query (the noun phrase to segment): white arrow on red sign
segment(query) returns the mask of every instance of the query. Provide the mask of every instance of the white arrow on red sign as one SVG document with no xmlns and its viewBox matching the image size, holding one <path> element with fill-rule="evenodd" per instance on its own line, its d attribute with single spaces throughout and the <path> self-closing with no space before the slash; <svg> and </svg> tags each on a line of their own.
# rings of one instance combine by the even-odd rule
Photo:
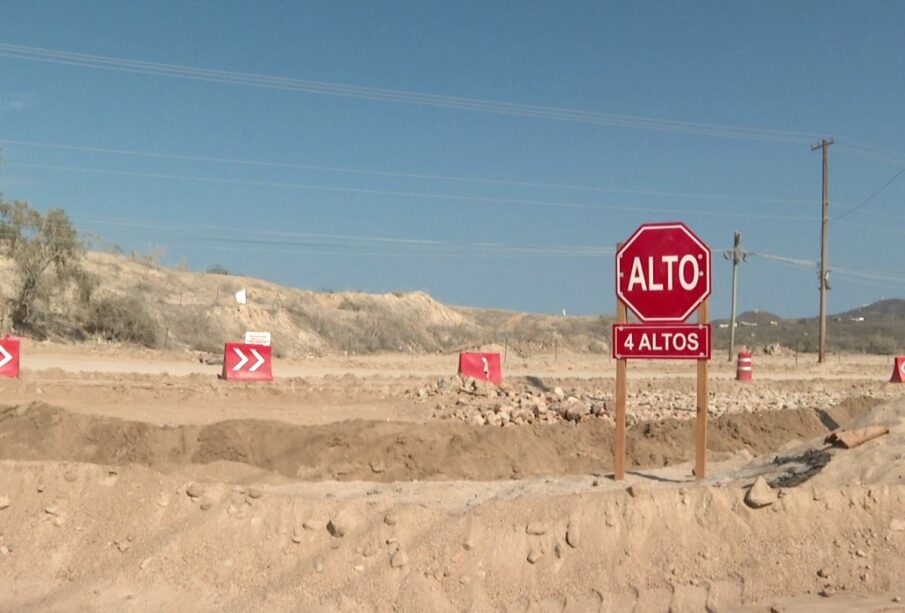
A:
<svg viewBox="0 0 905 613">
<path fill-rule="evenodd" d="M 1 368 L 14 358 L 8 351 L 7 353 L 6 349 L 0 344 L 0 353 L 2 353 L 2 359 L 0 359 L 0 368 Z"/>
<path fill-rule="evenodd" d="M 240 371 L 245 364 L 248 363 L 249 359 L 237 346 L 234 351 L 240 360 L 233 368 L 234 371 Z M 255 372 L 266 360 L 254 349 L 250 349 L 251 353 L 255 356 L 256 360 L 255 364 L 249 368 L 249 372 Z"/>
</svg>

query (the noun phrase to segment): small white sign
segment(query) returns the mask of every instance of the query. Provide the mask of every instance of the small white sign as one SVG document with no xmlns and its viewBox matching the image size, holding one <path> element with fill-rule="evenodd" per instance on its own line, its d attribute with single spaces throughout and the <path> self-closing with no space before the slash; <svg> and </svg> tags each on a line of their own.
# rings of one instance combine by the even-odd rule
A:
<svg viewBox="0 0 905 613">
<path fill-rule="evenodd" d="M 243 289 L 235 293 L 235 298 L 237 303 L 241 305 L 246 304 L 247 300 L 247 290 Z"/>
<path fill-rule="evenodd" d="M 271 345 L 271 332 L 251 331 L 246 331 L 245 336 L 245 344 L 269 346 Z"/>
</svg>

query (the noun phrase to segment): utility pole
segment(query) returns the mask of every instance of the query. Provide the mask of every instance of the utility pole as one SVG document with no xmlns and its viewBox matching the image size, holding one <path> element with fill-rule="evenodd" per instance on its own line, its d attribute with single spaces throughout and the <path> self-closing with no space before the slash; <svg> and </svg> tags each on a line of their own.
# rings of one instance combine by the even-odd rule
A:
<svg viewBox="0 0 905 613">
<path fill-rule="evenodd" d="M 829 203 L 828 184 L 829 164 L 828 149 L 835 141 L 831 138 L 829 140 L 823 139 L 817 144 L 811 147 L 812 152 L 818 149 L 822 149 L 822 209 L 821 232 L 821 254 L 819 278 L 820 286 L 819 338 L 819 348 L 818 363 L 823 363 L 825 359 L 826 347 L 826 330 L 827 292 L 830 288 L 828 280 L 829 275 L 828 262 L 828 226 L 829 220 L 828 211 Z"/>
<path fill-rule="evenodd" d="M 741 233 L 737 231 L 734 234 L 734 242 L 733 249 L 724 252 L 724 258 L 732 262 L 732 294 L 731 309 L 730 340 L 728 358 L 729 362 L 733 361 L 735 346 L 736 320 L 737 280 L 737 275 L 738 263 L 748 261 L 748 252 L 741 249 Z"/>
</svg>

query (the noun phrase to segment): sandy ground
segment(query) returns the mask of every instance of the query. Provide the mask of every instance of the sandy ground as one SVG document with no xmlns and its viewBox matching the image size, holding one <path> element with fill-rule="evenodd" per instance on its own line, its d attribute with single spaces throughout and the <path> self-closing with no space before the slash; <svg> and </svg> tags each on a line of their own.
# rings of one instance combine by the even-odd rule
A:
<svg viewBox="0 0 905 613">
<path fill-rule="evenodd" d="M 601 400 L 603 413 L 572 422 L 481 425 L 455 415 L 486 410 L 480 402 L 435 382 L 454 373 L 456 356 L 393 355 L 275 362 L 273 384 L 238 384 L 217 380 L 220 366 L 202 363 L 208 356 L 106 347 L 26 343 L 22 378 L 0 384 L 0 506 L 0 610 L 27 610 L 586 611 L 905 611 L 905 474 L 905 387 L 888 383 L 892 360 L 875 356 L 835 356 L 819 367 L 812 356 L 756 356 L 754 384 L 735 383 L 733 363 L 714 359 L 708 477 L 698 481 L 691 476 L 693 366 L 684 362 L 630 364 L 629 476 L 624 483 L 611 480 L 613 429 L 608 416 L 615 366 L 606 356 L 506 356 L 511 401 L 561 387 L 568 394 Z M 833 428 L 883 424 L 891 433 L 851 451 L 829 447 L 822 440 Z M 756 510 L 743 502 L 747 489 L 759 475 L 772 484 L 772 503 Z"/>
</svg>

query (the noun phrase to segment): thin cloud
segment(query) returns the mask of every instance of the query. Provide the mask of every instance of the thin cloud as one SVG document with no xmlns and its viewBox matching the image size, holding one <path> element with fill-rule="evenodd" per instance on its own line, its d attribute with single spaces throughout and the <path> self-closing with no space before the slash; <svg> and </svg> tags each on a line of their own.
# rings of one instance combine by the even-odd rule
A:
<svg viewBox="0 0 905 613">
<path fill-rule="evenodd" d="M 22 93 L 4 93 L 0 92 L 0 112 L 7 112 L 26 111 L 31 107 L 32 101 L 31 95 Z"/>
</svg>

